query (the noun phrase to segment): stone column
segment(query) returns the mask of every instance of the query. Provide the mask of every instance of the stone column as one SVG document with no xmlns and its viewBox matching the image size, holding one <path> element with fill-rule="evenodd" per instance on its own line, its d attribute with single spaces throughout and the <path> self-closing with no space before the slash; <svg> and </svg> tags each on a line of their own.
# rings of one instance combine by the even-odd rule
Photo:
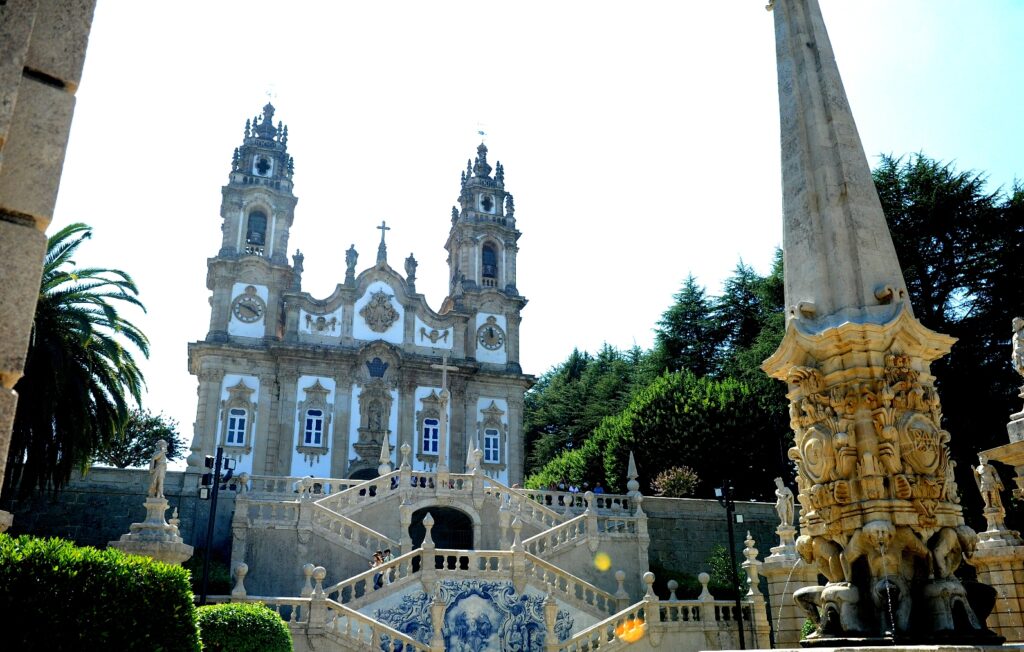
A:
<svg viewBox="0 0 1024 652">
<path fill-rule="evenodd" d="M 273 373 L 261 373 L 257 376 L 259 380 L 259 390 L 255 398 L 257 419 L 253 433 L 253 469 L 265 469 L 268 474 L 286 475 L 286 471 L 280 469 L 277 462 L 278 454 L 270 445 L 270 434 L 273 430 L 273 423 L 275 412 L 272 408 L 276 392 L 275 384 L 277 380 Z"/>
<path fill-rule="evenodd" d="M 0 294 L 0 487 L 3 483 L 17 401 L 14 386 L 22 376 L 40 284 L 47 230 L 55 205 L 75 101 L 74 95 L 80 80 L 96 0 L 84 0 L 72 3 L 55 0 L 11 0 L 0 5 L 0 140 L 0 278 L 4 279 Z M 12 514 L 0 510 L 0 533 L 12 523 Z"/>
<path fill-rule="evenodd" d="M 349 437 L 351 417 L 352 385 L 349 370 L 335 375 L 336 386 L 334 412 L 334 417 L 332 421 L 333 433 L 331 456 L 331 476 L 337 478 L 346 477 L 348 464 L 348 453 L 350 445 Z"/>
<path fill-rule="evenodd" d="M 507 398 L 508 412 L 508 428 L 507 451 L 508 482 L 510 486 L 514 484 L 523 482 L 524 468 L 524 442 L 522 437 L 523 431 L 523 416 L 524 402 L 521 394 L 517 394 Z"/>
<path fill-rule="evenodd" d="M 520 353 L 520 326 L 522 319 L 519 312 L 507 315 L 508 338 L 507 336 L 507 364 L 518 366 L 520 361 L 519 357 Z"/>
<path fill-rule="evenodd" d="M 292 445 L 294 439 L 296 419 L 295 414 L 298 389 L 298 371 L 288 370 L 279 372 L 277 378 L 278 386 L 276 409 L 268 409 L 272 406 L 266 406 L 262 412 L 265 418 L 269 419 L 266 445 L 267 455 L 264 474 L 290 475 L 290 456 L 285 453 Z M 288 468 L 282 468 L 287 462 Z"/>
<path fill-rule="evenodd" d="M 480 433 L 477 425 L 480 418 L 478 407 L 480 394 L 475 383 L 471 385 L 467 382 L 465 391 L 461 394 L 465 410 L 463 423 L 464 427 L 464 433 L 460 440 L 460 445 L 456 452 L 462 464 L 468 466 L 463 473 L 469 473 L 472 469 L 467 465 L 471 452 L 477 448 L 482 448 L 482 442 L 479 441 Z"/>
<path fill-rule="evenodd" d="M 397 454 L 403 444 L 408 444 L 411 448 L 414 444 L 416 435 L 415 412 L 415 392 L 417 384 L 415 377 L 401 382 L 399 386 L 399 392 L 397 426 L 397 430 L 395 442 L 396 452 L 396 460 L 400 460 Z"/>
</svg>

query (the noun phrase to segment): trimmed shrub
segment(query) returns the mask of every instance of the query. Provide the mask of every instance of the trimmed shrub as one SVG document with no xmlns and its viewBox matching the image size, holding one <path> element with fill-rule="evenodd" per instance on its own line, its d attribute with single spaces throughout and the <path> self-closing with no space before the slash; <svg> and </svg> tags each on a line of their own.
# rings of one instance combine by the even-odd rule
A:
<svg viewBox="0 0 1024 652">
<path fill-rule="evenodd" d="M 198 609 L 199 625 L 203 642 L 203 649 L 207 652 L 289 652 L 293 650 L 291 634 L 287 625 L 278 614 L 261 603 L 232 603 L 203 606 Z"/>
<path fill-rule="evenodd" d="M 229 595 L 234 585 L 228 563 L 214 555 L 210 561 L 208 570 L 207 595 Z M 183 567 L 191 573 L 191 585 L 193 593 L 197 595 L 201 594 L 201 589 L 203 562 L 205 555 L 205 551 L 197 549 L 192 557 L 183 563 Z"/>
<path fill-rule="evenodd" d="M 0 534 L 0 612 L 10 625 L 4 632 L 5 650 L 136 650 L 150 652 L 196 652 L 201 649 L 195 611 L 187 570 L 183 568 L 110 549 L 103 550 L 75 546 L 71 541 Z"/>
</svg>

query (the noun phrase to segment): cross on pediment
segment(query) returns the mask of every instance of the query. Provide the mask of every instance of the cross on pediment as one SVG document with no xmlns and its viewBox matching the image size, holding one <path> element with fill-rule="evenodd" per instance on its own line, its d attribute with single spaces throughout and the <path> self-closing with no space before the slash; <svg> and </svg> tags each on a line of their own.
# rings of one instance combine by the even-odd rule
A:
<svg viewBox="0 0 1024 652">
<path fill-rule="evenodd" d="M 447 391 L 448 390 L 447 383 L 447 371 L 458 371 L 458 367 L 448 365 L 448 353 L 444 353 L 442 357 L 442 361 L 441 365 L 435 364 L 430 365 L 431 368 L 441 370 L 442 372 L 442 392 Z"/>
</svg>

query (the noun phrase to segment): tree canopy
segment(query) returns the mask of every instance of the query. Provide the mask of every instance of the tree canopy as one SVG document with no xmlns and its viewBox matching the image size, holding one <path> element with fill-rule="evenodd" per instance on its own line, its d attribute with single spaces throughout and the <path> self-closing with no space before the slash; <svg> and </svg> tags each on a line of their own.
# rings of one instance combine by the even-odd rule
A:
<svg viewBox="0 0 1024 652">
<path fill-rule="evenodd" d="M 169 461 L 183 458 L 187 449 L 187 443 L 178 430 L 178 423 L 173 419 L 162 414 L 156 415 L 142 409 L 133 409 L 118 434 L 97 451 L 95 461 L 120 468 L 147 465 L 152 456 L 158 441 L 163 440 L 167 443 L 167 457 Z"/>
<path fill-rule="evenodd" d="M 145 380 L 127 344 L 148 357 L 148 341 L 142 332 L 118 313 L 118 306 L 131 305 L 143 309 L 133 278 L 121 270 L 79 266 L 71 259 L 81 244 L 91 237 L 91 228 L 78 222 L 66 227 L 49 237 L 24 374 L 14 387 L 19 396 L 12 432 L 4 491 L 61 488 L 75 468 L 88 464 L 97 450 L 115 438 L 128 417 L 130 398 L 138 404 Z"/>
</svg>

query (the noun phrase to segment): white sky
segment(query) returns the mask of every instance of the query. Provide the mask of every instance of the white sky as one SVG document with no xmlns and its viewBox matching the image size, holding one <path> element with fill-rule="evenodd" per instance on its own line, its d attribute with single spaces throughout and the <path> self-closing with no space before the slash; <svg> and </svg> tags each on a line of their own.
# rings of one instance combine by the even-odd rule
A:
<svg viewBox="0 0 1024 652">
<path fill-rule="evenodd" d="M 445 242 L 465 160 L 475 154 L 478 124 L 488 132 L 489 160 L 503 162 L 521 232 L 517 287 L 531 301 L 523 313 L 521 349 L 523 371 L 539 375 L 565 358 L 574 346 L 594 352 L 601 344 L 651 346 L 654 325 L 690 271 L 714 294 L 740 258 L 764 273 L 781 238 L 778 113 L 772 17 L 761 0 L 622 2 L 244 2 L 99 0 L 51 232 L 81 220 L 96 227 L 78 262 L 123 269 L 136 277 L 148 314 L 127 313 L 152 341 L 152 357 L 143 365 L 149 389 L 146 407 L 174 416 L 191 438 L 196 381 L 187 371 L 186 342 L 203 339 L 210 323 L 205 263 L 220 244 L 220 192 L 246 120 L 259 112 L 273 88 L 277 117 L 289 126 L 298 204 L 289 245 L 305 253 L 304 289 L 322 299 L 344 278 L 344 250 L 354 242 L 363 268 L 373 263 L 382 218 L 388 221 L 389 260 L 397 270 L 411 250 L 420 262 L 416 285 L 436 311 L 448 290 Z M 989 172 L 993 185 L 1008 185 L 1024 170 L 1020 72 L 1024 67 L 1024 1 L 822 0 L 823 10 L 867 154 L 917 152 Z"/>
</svg>

